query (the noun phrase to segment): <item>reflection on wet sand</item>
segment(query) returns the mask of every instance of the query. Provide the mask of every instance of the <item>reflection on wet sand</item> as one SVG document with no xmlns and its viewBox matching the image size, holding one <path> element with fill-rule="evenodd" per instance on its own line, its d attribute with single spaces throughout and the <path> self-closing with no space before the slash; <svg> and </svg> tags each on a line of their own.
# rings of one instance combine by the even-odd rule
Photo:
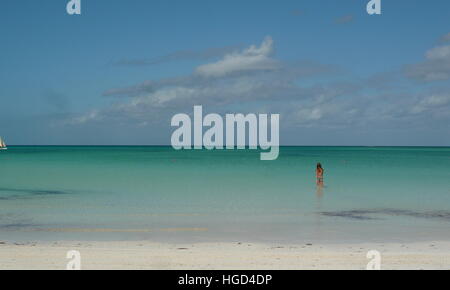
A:
<svg viewBox="0 0 450 290">
<path fill-rule="evenodd" d="M 317 185 L 315 194 L 316 196 L 316 209 L 318 212 L 322 211 L 322 202 L 324 194 L 324 192 L 323 185 Z M 320 215 L 316 215 L 315 222 L 315 228 L 316 234 L 315 232 L 316 238 L 317 239 L 321 239 L 322 237 L 322 216 Z"/>
<path fill-rule="evenodd" d="M 324 193 L 324 189 L 323 186 L 320 185 L 316 187 L 316 196 L 318 201 L 321 201 L 323 197 Z"/>
</svg>

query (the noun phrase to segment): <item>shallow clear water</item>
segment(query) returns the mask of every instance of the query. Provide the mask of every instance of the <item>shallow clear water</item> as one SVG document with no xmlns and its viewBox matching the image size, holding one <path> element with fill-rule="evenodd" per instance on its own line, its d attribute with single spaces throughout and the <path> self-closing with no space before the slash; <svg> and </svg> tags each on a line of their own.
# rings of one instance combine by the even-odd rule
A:
<svg viewBox="0 0 450 290">
<path fill-rule="evenodd" d="M 450 240 L 450 148 L 375 147 L 282 147 L 277 161 L 260 161 L 258 150 L 222 150 L 218 151 L 196 150 L 175 151 L 170 147 L 11 147 L 8 151 L 0 152 L 0 240 L 137 240 L 146 239 L 158 241 L 232 241 L 295 242 L 316 241 L 325 243 L 348 242 Z M 315 165 L 321 161 L 325 170 L 325 189 L 317 188 L 315 184 Z"/>
</svg>

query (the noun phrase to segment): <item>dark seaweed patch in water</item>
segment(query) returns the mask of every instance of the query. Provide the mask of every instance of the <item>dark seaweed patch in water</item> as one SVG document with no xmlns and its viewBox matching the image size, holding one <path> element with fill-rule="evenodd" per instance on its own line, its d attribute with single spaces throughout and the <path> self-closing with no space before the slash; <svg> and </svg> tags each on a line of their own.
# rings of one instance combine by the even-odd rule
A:
<svg viewBox="0 0 450 290">
<path fill-rule="evenodd" d="M 0 230 L 16 230 L 24 228 L 31 228 L 39 226 L 35 224 L 32 219 L 27 218 L 23 218 L 21 215 L 13 213 L 7 213 L 3 214 L 0 214 Z"/>
<path fill-rule="evenodd" d="M 59 195 L 68 194 L 68 192 L 53 190 L 34 190 L 29 192 L 35 195 Z"/>
<path fill-rule="evenodd" d="M 0 200 L 12 200 L 17 199 L 17 196 L 9 196 L 5 197 L 0 197 Z"/>
<path fill-rule="evenodd" d="M 53 190 L 33 190 L 27 189 L 7 188 L 0 188 L 0 192 L 6 192 L 10 193 L 12 192 L 21 194 L 25 194 L 23 195 L 14 195 L 4 196 L 0 197 L 0 200 L 15 200 L 22 199 L 26 198 L 27 194 L 29 196 L 36 196 L 57 195 L 62 195 L 69 194 L 71 193 L 67 191 Z"/>
<path fill-rule="evenodd" d="M 375 218 L 366 216 L 363 214 L 361 214 L 361 211 L 341 211 L 339 212 L 321 212 L 320 214 L 324 216 L 333 217 L 339 217 L 352 219 L 363 220 L 374 220 L 378 218 Z"/>
<path fill-rule="evenodd" d="M 320 212 L 319 214 L 324 216 L 333 217 L 340 217 L 352 219 L 363 220 L 370 220 L 381 219 L 373 217 L 373 215 L 398 216 L 402 216 L 418 218 L 435 219 L 439 219 L 443 220 L 450 221 L 450 211 L 428 211 L 424 212 L 408 210 L 396 209 L 374 209 L 372 210 L 354 210 L 346 211 L 324 212 Z"/>
<path fill-rule="evenodd" d="M 36 225 L 35 224 L 27 223 L 12 223 L 10 224 L 0 225 L 0 229 L 7 230 L 12 230 L 25 228 L 29 228 L 36 227 Z"/>
</svg>

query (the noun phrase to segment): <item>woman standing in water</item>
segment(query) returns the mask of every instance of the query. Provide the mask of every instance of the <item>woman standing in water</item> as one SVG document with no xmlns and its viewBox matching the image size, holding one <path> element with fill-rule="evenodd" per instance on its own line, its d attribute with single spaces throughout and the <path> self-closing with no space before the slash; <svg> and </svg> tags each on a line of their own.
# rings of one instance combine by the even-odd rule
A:
<svg viewBox="0 0 450 290">
<path fill-rule="evenodd" d="M 323 177 L 324 169 L 322 167 L 321 163 L 317 163 L 316 170 L 316 182 L 318 186 L 323 186 Z"/>
</svg>

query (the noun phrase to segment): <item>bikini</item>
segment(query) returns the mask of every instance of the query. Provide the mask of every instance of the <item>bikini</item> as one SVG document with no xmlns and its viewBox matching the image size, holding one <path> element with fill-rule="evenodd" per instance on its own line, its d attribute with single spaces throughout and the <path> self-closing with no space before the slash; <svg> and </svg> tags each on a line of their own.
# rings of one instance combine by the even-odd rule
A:
<svg viewBox="0 0 450 290">
<path fill-rule="evenodd" d="M 323 171 L 320 173 L 316 173 L 316 177 L 318 182 L 323 182 Z"/>
</svg>

